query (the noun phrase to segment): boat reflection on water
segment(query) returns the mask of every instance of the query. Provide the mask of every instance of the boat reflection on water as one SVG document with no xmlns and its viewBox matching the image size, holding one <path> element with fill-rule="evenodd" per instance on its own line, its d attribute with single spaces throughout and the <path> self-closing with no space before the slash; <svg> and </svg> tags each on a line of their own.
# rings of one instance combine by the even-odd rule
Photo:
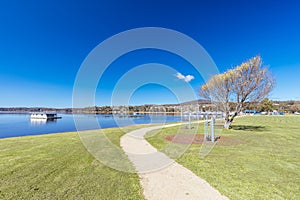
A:
<svg viewBox="0 0 300 200">
<path fill-rule="evenodd" d="M 30 118 L 30 121 L 31 125 L 35 126 L 38 125 L 43 125 L 47 123 L 56 123 L 57 119 L 44 119 Z"/>
</svg>

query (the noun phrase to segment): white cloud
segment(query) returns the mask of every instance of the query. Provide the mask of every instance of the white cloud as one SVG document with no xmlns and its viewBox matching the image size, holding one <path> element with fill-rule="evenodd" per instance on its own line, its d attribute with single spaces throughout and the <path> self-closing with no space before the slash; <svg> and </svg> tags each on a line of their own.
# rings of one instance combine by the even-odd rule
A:
<svg viewBox="0 0 300 200">
<path fill-rule="evenodd" d="M 194 76 L 190 75 L 185 76 L 182 74 L 178 72 L 177 74 L 176 72 L 176 77 L 181 80 L 183 80 L 188 83 L 189 82 L 194 79 Z"/>
</svg>

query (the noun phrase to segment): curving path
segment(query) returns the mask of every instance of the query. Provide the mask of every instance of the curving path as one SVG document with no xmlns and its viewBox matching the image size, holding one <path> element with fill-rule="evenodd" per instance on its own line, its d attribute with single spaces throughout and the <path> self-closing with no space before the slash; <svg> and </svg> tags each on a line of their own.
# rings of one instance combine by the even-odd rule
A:
<svg viewBox="0 0 300 200">
<path fill-rule="evenodd" d="M 149 127 L 136 130 L 128 133 L 121 137 L 121 146 L 135 167 L 140 178 L 140 181 L 143 188 L 143 194 L 146 200 L 183 200 L 187 199 L 192 200 L 208 199 L 215 200 L 228 199 L 227 197 L 223 196 L 215 189 L 204 180 L 200 178 L 188 169 L 184 167 L 156 149 L 144 139 L 144 135 L 149 131 L 165 127 L 178 126 L 178 124 L 172 124 L 172 125 Z"/>
</svg>

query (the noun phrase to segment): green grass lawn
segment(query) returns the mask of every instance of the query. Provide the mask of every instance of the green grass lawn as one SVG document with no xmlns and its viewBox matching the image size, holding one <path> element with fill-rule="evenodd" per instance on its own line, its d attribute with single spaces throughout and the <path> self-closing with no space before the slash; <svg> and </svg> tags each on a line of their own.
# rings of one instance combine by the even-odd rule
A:
<svg viewBox="0 0 300 200">
<path fill-rule="evenodd" d="M 0 139 L 0 199 L 110 199 L 143 199 L 142 192 L 137 174 L 128 173 L 117 171 L 105 166 L 88 153 L 83 145 L 77 133 L 63 133 L 61 134 L 54 134 L 4 139 Z M 105 129 L 105 134 L 114 144 L 119 145 L 119 138 L 125 133 L 118 129 Z M 129 127 L 127 131 L 135 129 L 138 127 Z"/>
<path fill-rule="evenodd" d="M 216 145 L 206 157 L 200 158 L 199 154 L 201 146 L 200 144 L 192 144 L 177 161 L 208 182 L 222 193 L 232 199 L 300 199 L 300 116 L 250 116 L 236 119 L 231 130 L 222 131 L 221 135 L 230 137 L 234 139 L 245 143 L 234 146 L 220 146 Z M 162 150 L 169 143 L 162 138 L 167 135 L 186 133 L 192 132 L 182 127 L 175 127 L 164 129 L 155 135 L 150 132 L 147 139 L 155 147 Z M 201 126 L 197 133 L 203 134 L 203 129 Z M 165 152 L 172 157 L 172 152 Z"/>
<path fill-rule="evenodd" d="M 177 161 L 194 172 L 231 199 L 300 199 L 300 147 L 299 143 L 300 135 L 300 116 L 256 116 L 236 119 L 232 129 L 219 133 L 245 143 L 237 146 L 215 146 L 209 154 L 204 158 L 199 157 L 201 145 L 191 145 Z M 105 166 L 88 153 L 82 143 L 77 133 L 64 133 L 4 139 L 0 139 L 0 199 L 143 199 L 142 192 L 137 175 L 118 171 Z M 195 130 L 189 130 L 182 126 L 163 129 L 161 132 L 154 131 L 147 134 L 149 142 L 159 149 L 163 149 L 169 143 L 163 139 L 164 136 L 179 133 L 194 134 Z M 113 144 L 119 145 L 119 139 L 125 133 L 119 129 L 107 129 L 103 131 Z M 203 134 L 202 124 L 195 132 Z M 126 128 L 126 132 L 140 127 L 142 126 Z M 171 156 L 174 152 L 164 151 Z M 180 150 L 181 144 L 177 144 Z"/>
</svg>

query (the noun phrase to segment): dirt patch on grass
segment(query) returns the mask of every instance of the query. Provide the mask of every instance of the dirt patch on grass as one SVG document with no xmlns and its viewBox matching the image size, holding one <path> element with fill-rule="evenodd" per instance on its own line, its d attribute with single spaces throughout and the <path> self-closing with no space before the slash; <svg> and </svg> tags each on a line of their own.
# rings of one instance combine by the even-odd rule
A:
<svg viewBox="0 0 300 200">
<path fill-rule="evenodd" d="M 164 139 L 168 141 L 173 143 L 186 144 L 203 144 L 204 140 L 204 135 L 199 134 L 193 135 L 195 134 L 177 134 L 175 135 L 169 135 L 164 137 Z M 244 144 L 246 143 L 242 141 L 233 137 L 227 136 L 220 136 L 217 140 L 216 145 L 221 146 L 234 146 L 242 144 Z M 214 144 L 211 142 L 207 142 L 207 141 L 204 143 L 209 144 Z"/>
</svg>

